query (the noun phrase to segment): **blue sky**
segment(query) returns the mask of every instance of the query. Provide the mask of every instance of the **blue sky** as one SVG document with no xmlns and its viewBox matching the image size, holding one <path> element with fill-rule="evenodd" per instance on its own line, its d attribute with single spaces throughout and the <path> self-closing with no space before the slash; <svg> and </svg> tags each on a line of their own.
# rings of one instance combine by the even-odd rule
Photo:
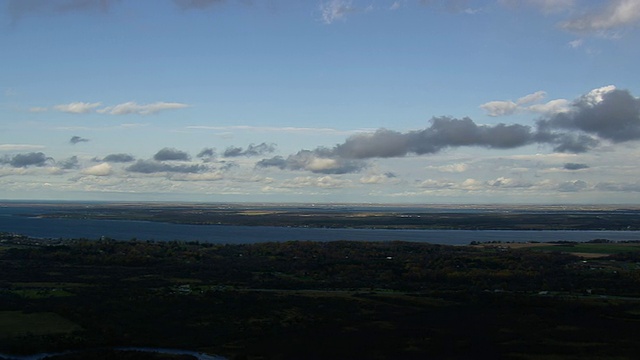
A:
<svg viewBox="0 0 640 360">
<path fill-rule="evenodd" d="M 635 71 L 640 60 L 640 0 L 569 0 L 419 1 L 355 0 L 301 1 L 267 0 L 0 0 L 0 199 L 137 200 L 298 202 L 444 203 L 637 203 L 640 198 L 640 147 L 640 72 Z"/>
</svg>

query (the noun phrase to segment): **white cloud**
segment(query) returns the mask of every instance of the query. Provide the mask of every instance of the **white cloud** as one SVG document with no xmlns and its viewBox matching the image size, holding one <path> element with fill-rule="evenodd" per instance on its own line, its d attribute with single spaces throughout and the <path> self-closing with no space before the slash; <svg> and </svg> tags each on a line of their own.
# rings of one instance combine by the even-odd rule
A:
<svg viewBox="0 0 640 360">
<path fill-rule="evenodd" d="M 188 107 L 189 105 L 181 103 L 171 102 L 159 102 L 148 104 L 138 104 L 135 102 L 126 102 L 118 105 L 107 107 L 97 110 L 98 113 L 114 115 L 126 115 L 130 114 L 147 115 L 154 114 L 166 110 L 179 109 Z"/>
<path fill-rule="evenodd" d="M 441 166 L 433 167 L 428 167 L 430 168 L 434 168 L 439 171 L 442 172 L 455 173 L 459 173 L 467 171 L 469 167 L 468 164 L 462 163 L 456 163 L 454 164 L 450 164 Z"/>
<path fill-rule="evenodd" d="M 295 188 L 306 187 L 334 188 L 340 188 L 349 185 L 352 181 L 335 178 L 327 175 L 328 176 L 314 177 L 310 176 L 304 177 L 297 177 L 292 180 L 286 181 L 283 183 L 283 187 Z"/>
<path fill-rule="evenodd" d="M 356 10 L 352 5 L 351 6 L 352 2 L 348 0 L 331 0 L 320 3 L 320 8 L 322 19 L 326 24 L 330 24 L 338 20 L 342 20 L 346 19 L 347 14 Z"/>
<path fill-rule="evenodd" d="M 392 5 L 388 8 L 391 10 L 396 10 L 400 8 L 401 7 L 401 3 L 398 1 L 394 1 Z"/>
<path fill-rule="evenodd" d="M 360 178 L 359 181 L 362 184 L 380 184 L 385 183 L 388 178 L 387 176 L 378 174 L 374 174 L 370 175 L 366 175 Z"/>
<path fill-rule="evenodd" d="M 540 101 L 546 97 L 546 92 L 542 91 L 538 91 L 521 97 L 515 102 L 509 100 L 505 101 L 491 101 L 479 106 L 488 113 L 486 114 L 494 117 L 511 115 L 522 111 L 546 114 L 555 114 L 569 111 L 570 103 L 567 99 L 555 99 L 546 103 L 536 104 L 532 104 Z"/>
<path fill-rule="evenodd" d="M 45 147 L 41 145 L 19 144 L 0 144 L 0 151 L 25 151 L 42 149 Z"/>
<path fill-rule="evenodd" d="M 422 181 L 418 186 L 422 188 L 433 189 L 453 188 L 457 187 L 455 183 L 447 180 L 442 180 L 429 179 Z"/>
<path fill-rule="evenodd" d="M 569 100 L 563 99 L 556 99 L 542 104 L 536 104 L 526 107 L 526 110 L 531 112 L 545 114 L 556 114 L 570 111 L 570 106 L 571 104 Z"/>
<path fill-rule="evenodd" d="M 528 0 L 529 3 L 539 8 L 544 12 L 549 13 L 563 11 L 571 8 L 575 5 L 575 0 Z"/>
<path fill-rule="evenodd" d="M 92 103 L 84 102 L 72 102 L 74 103 L 56 105 L 52 108 L 58 111 L 76 114 L 81 114 L 88 113 L 92 111 L 96 108 L 102 104 L 99 102 Z M 34 109 L 40 109 L 39 107 Z"/>
<path fill-rule="evenodd" d="M 492 187 L 507 188 L 527 188 L 533 185 L 524 181 L 511 178 L 500 177 L 494 180 L 490 180 L 486 183 Z"/>
<path fill-rule="evenodd" d="M 338 163 L 335 159 L 323 158 L 313 158 L 305 165 L 305 169 L 312 171 L 321 171 L 333 169 L 340 167 Z"/>
<path fill-rule="evenodd" d="M 576 49 L 584 45 L 584 39 L 577 39 L 568 43 L 570 47 Z"/>
<path fill-rule="evenodd" d="M 479 106 L 486 111 L 489 116 L 493 116 L 495 117 L 500 116 L 504 116 L 514 114 L 518 109 L 518 105 L 511 101 L 491 101 Z"/>
<path fill-rule="evenodd" d="M 573 8 L 575 4 L 575 0 L 498 0 L 501 4 L 514 7 L 516 6 L 525 5 L 534 7 L 545 13 L 555 13 L 567 10 Z"/>
<path fill-rule="evenodd" d="M 29 108 L 29 112 L 38 113 L 44 112 L 48 111 L 48 108 L 44 107 L 31 107 L 33 108 Z"/>
<path fill-rule="evenodd" d="M 613 85 L 609 85 L 603 87 L 597 88 L 590 91 L 590 92 L 583 96 L 582 100 L 583 100 L 591 106 L 595 106 L 603 101 L 603 96 L 608 93 L 615 90 L 617 88 Z"/>
<path fill-rule="evenodd" d="M 561 24 L 564 29 L 580 32 L 590 32 L 607 31 L 622 27 L 636 25 L 640 22 L 640 1 L 636 0 L 612 0 L 603 8 L 592 11 L 580 17 L 575 18 Z"/>
<path fill-rule="evenodd" d="M 470 178 L 462 182 L 460 187 L 465 190 L 477 190 L 481 188 L 482 188 L 482 184 L 480 181 Z"/>
<path fill-rule="evenodd" d="M 518 99 L 517 103 L 518 105 L 522 105 L 539 101 L 546 97 L 546 92 L 542 91 L 537 91 L 537 92 L 530 94 L 524 96 Z"/>
<path fill-rule="evenodd" d="M 112 166 L 108 163 L 102 163 L 97 165 L 87 168 L 82 171 L 82 173 L 86 175 L 99 176 L 107 176 L 111 174 L 112 172 Z"/>
</svg>

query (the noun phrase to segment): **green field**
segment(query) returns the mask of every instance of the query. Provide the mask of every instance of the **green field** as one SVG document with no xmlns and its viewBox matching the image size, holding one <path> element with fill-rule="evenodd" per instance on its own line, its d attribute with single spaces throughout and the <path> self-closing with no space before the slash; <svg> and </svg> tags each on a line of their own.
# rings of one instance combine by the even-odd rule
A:
<svg viewBox="0 0 640 360">
<path fill-rule="evenodd" d="M 49 312 L 25 313 L 21 311 L 0 311 L 0 338 L 7 338 L 30 335 L 35 336 L 58 334 L 66 334 L 74 331 L 81 330 L 80 326 L 55 313 Z"/>
<path fill-rule="evenodd" d="M 561 244 L 535 247 L 535 250 L 542 251 L 547 251 L 571 253 L 577 253 L 600 254 L 606 255 L 613 254 L 619 254 L 631 252 L 640 252 L 640 244 L 635 243 L 631 244 L 621 243 L 573 243 L 569 244 Z"/>
</svg>

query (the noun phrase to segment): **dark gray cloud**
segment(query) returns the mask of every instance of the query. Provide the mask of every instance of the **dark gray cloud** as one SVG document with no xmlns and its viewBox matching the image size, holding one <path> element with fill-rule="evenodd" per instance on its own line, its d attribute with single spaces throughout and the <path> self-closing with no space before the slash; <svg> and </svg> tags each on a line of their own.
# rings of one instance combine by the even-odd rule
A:
<svg viewBox="0 0 640 360">
<path fill-rule="evenodd" d="M 39 167 L 47 165 L 48 161 L 49 162 L 54 160 L 41 152 L 30 152 L 32 153 L 18 154 L 11 156 L 6 156 L 0 159 L 0 163 L 4 164 L 8 164 L 13 167 L 24 167 L 35 166 Z"/>
<path fill-rule="evenodd" d="M 106 12 L 115 3 L 120 2 L 120 0 L 8 0 L 7 5 L 7 10 L 13 22 L 27 15 L 37 13 L 61 13 L 83 11 L 99 11 Z"/>
<path fill-rule="evenodd" d="M 154 155 L 154 159 L 158 161 L 189 161 L 190 157 L 188 153 L 178 150 L 174 148 L 163 148 Z"/>
<path fill-rule="evenodd" d="M 233 147 L 228 147 L 223 154 L 223 156 L 228 157 L 236 157 L 242 155 L 243 151 L 243 148 L 239 147 L 235 147 L 231 146 Z"/>
<path fill-rule="evenodd" d="M 599 140 L 590 135 L 570 133 L 553 133 L 544 131 L 536 133 L 535 138 L 537 143 L 546 144 L 544 143 L 555 145 L 553 149 L 557 152 L 570 153 L 581 153 L 586 152 L 596 147 L 600 143 Z"/>
<path fill-rule="evenodd" d="M 516 124 L 512 125 L 498 124 L 493 126 L 477 125 L 470 118 L 457 119 L 449 117 L 432 118 L 429 127 L 425 129 L 403 133 L 386 129 L 380 129 L 373 133 L 359 134 L 351 136 L 343 143 L 330 148 L 318 148 L 314 150 L 303 150 L 286 158 L 279 156 L 268 159 L 264 159 L 256 164 L 259 167 L 274 167 L 290 170 L 307 170 L 318 173 L 339 174 L 357 172 L 368 166 L 364 159 L 379 158 L 401 157 L 413 154 L 418 155 L 436 153 L 448 147 L 471 146 L 477 146 L 502 149 L 519 147 L 532 143 L 536 138 L 530 127 Z"/>
<path fill-rule="evenodd" d="M 281 156 L 278 155 L 271 158 L 261 160 L 256 163 L 257 168 L 258 167 L 276 167 L 282 169 L 286 169 L 287 167 L 287 162 L 285 158 Z"/>
<path fill-rule="evenodd" d="M 240 166 L 235 162 L 232 161 L 228 162 L 222 162 L 220 167 L 219 168 L 220 170 L 225 171 L 231 170 L 231 169 Z"/>
<path fill-rule="evenodd" d="M 200 151 L 197 155 L 198 158 L 212 158 L 216 156 L 216 150 L 213 148 L 204 148 L 204 149 Z"/>
<path fill-rule="evenodd" d="M 616 143 L 640 139 L 640 100 L 631 95 L 628 90 L 611 90 L 611 91 L 594 95 L 593 92 L 583 96 L 573 103 L 573 111 L 558 114 L 538 120 L 537 125 L 540 133 L 550 133 L 554 131 L 580 131 L 592 137 L 596 136 Z M 593 99 L 596 95 L 602 99 Z"/>
<path fill-rule="evenodd" d="M 76 155 L 71 157 L 65 160 L 58 162 L 57 165 L 62 169 L 68 170 L 71 169 L 75 169 L 79 168 L 79 161 Z"/>
<path fill-rule="evenodd" d="M 578 163 L 565 163 L 564 165 L 564 169 L 567 170 L 577 170 L 586 169 L 590 167 L 586 164 Z"/>
<path fill-rule="evenodd" d="M 79 136 L 73 136 L 69 141 L 69 143 L 74 145 L 83 142 L 88 142 L 91 140 L 84 138 L 83 138 Z"/>
<path fill-rule="evenodd" d="M 184 10 L 193 9 L 205 9 L 217 4 L 224 3 L 224 0 L 173 0 L 174 3 L 180 8 Z"/>
<path fill-rule="evenodd" d="M 245 150 L 241 147 L 228 147 L 223 154 L 224 157 L 231 157 L 248 156 L 246 157 L 264 155 L 275 151 L 275 144 L 267 144 L 263 142 L 263 143 L 257 145 L 251 144 Z"/>
<path fill-rule="evenodd" d="M 478 125 L 468 118 L 458 119 L 446 117 L 431 118 L 431 126 L 423 130 L 402 133 L 385 129 L 381 129 L 372 134 L 360 134 L 352 136 L 342 144 L 336 146 L 333 150 L 335 154 L 345 158 L 364 159 L 378 157 L 383 158 L 404 156 L 410 154 L 423 154 L 436 153 L 448 147 L 471 146 L 477 146 L 503 149 L 519 147 L 529 144 L 535 139 L 530 127 L 516 124 L 512 125 L 498 124 L 494 126 Z"/>
<path fill-rule="evenodd" d="M 148 160 L 139 160 L 126 168 L 127 171 L 132 172 L 148 174 L 155 173 L 167 172 L 176 173 L 197 173 L 205 170 L 207 168 L 205 166 L 196 164 L 192 165 L 175 165 L 159 162 Z"/>
<path fill-rule="evenodd" d="M 119 163 L 123 163 L 132 162 L 136 159 L 132 155 L 123 153 L 117 153 L 115 154 L 110 154 L 105 157 L 102 161 L 106 162 Z"/>
</svg>

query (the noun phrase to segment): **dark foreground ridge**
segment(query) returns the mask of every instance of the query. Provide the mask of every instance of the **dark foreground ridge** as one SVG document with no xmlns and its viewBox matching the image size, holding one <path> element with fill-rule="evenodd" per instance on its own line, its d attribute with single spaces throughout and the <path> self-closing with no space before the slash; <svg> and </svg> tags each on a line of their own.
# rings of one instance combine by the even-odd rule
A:
<svg viewBox="0 0 640 360">
<path fill-rule="evenodd" d="M 456 247 L 418 243 L 386 242 L 295 242 L 229 245 L 191 243 L 100 240 L 39 240 L 3 233 L 0 248 L 0 353 L 16 355 L 88 349 L 103 349 L 50 357 L 54 359 L 100 358 L 151 359 L 195 359 L 192 355 L 123 351 L 127 348 L 170 348 L 223 356 L 230 359 L 408 359 L 473 358 L 530 359 L 545 358 L 586 359 L 607 358 L 634 359 L 640 350 L 637 335 L 640 328 L 640 245 L 636 243 L 609 243 L 603 240 L 585 244 L 566 244 L 519 248 L 503 244 L 482 244 Z M 569 252 L 592 255 L 582 258 Z"/>
</svg>

